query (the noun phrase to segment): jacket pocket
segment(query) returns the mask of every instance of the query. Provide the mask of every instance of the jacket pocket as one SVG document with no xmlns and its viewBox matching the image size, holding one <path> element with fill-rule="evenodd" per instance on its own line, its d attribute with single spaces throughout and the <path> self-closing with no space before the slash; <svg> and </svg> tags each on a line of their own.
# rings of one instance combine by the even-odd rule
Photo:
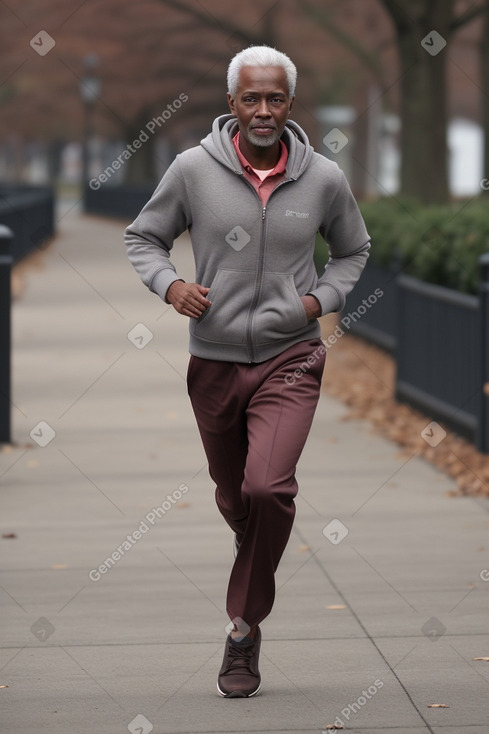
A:
<svg viewBox="0 0 489 734">
<path fill-rule="evenodd" d="M 253 320 L 253 333 L 254 341 L 258 344 L 264 344 L 287 338 L 304 329 L 308 323 L 308 319 L 300 297 L 296 289 L 292 273 L 264 272 L 263 277 L 261 296 Z"/>
<path fill-rule="evenodd" d="M 255 277 L 255 271 L 245 271 L 219 268 L 212 282 L 207 298 L 213 303 L 198 319 L 190 319 L 190 332 L 198 338 L 216 343 L 240 345 L 244 343 L 246 338 L 246 323 L 253 296 Z"/>
<path fill-rule="evenodd" d="M 207 297 L 213 303 L 199 318 L 190 320 L 190 332 L 197 338 L 215 343 L 241 345 L 246 342 L 248 325 L 251 325 L 253 342 L 258 345 L 285 339 L 304 329 L 308 323 L 306 313 L 295 286 L 292 273 L 263 272 L 259 297 L 250 320 L 250 312 L 255 292 L 256 271 L 219 269 L 213 280 Z"/>
</svg>

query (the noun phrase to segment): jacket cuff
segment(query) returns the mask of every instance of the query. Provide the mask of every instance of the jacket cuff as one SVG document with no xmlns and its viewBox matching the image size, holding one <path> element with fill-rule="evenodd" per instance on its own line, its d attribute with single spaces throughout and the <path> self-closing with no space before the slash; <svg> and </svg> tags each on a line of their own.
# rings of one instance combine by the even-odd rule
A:
<svg viewBox="0 0 489 734">
<path fill-rule="evenodd" d="M 321 306 L 322 311 L 321 315 L 323 316 L 327 314 L 341 310 L 342 306 L 339 295 L 335 288 L 326 284 L 312 291 L 309 291 L 308 294 L 313 296 L 317 299 Z"/>
<path fill-rule="evenodd" d="M 164 302 L 169 303 L 166 298 L 167 291 L 174 281 L 180 280 L 184 282 L 182 278 L 177 275 L 175 271 L 169 268 L 165 268 L 157 272 L 151 281 L 150 290 L 157 294 Z"/>
</svg>

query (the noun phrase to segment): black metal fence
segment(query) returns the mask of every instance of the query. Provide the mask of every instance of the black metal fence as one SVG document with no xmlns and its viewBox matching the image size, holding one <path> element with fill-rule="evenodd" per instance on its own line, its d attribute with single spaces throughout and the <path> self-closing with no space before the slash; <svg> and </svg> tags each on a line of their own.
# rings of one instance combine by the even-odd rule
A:
<svg viewBox="0 0 489 734">
<path fill-rule="evenodd" d="M 397 290 L 396 276 L 398 268 L 394 263 L 390 269 L 382 267 L 371 261 L 367 261 L 367 265 L 353 292 L 348 297 L 343 316 L 350 316 L 351 322 L 350 330 L 389 352 L 394 353 L 396 348 L 397 334 L 397 317 L 396 312 Z M 372 306 L 368 300 L 377 289 L 381 290 L 382 294 Z M 369 306 L 364 306 L 365 301 Z"/>
<path fill-rule="evenodd" d="M 0 184 L 0 223 L 10 228 L 14 235 L 12 246 L 12 255 L 14 263 L 18 261 L 41 245 L 54 235 L 55 228 L 54 219 L 54 209 L 55 199 L 53 190 L 49 187 L 44 187 Z"/>
<path fill-rule="evenodd" d="M 151 197 L 157 185 L 136 185 L 124 184 L 115 186 L 103 185 L 96 189 L 91 188 L 87 183 L 84 192 L 84 209 L 86 213 L 119 218 L 127 220 L 133 220 Z"/>
<path fill-rule="evenodd" d="M 428 409 L 430 415 L 458 428 L 460 433 L 474 439 L 477 431 L 478 402 L 481 393 L 480 364 L 477 354 L 479 347 L 479 298 L 423 282 L 405 275 L 400 275 L 397 281 L 399 334 L 396 353 L 397 363 L 396 396 L 422 409 Z"/>
<path fill-rule="evenodd" d="M 479 296 L 460 293 L 450 289 L 424 282 L 391 269 L 382 268 L 374 263 L 368 263 L 358 285 L 347 300 L 344 315 L 358 312 L 360 305 L 379 288 L 384 294 L 357 319 L 349 324 L 350 331 L 393 353 L 397 362 L 396 383 L 396 397 L 411 404 L 434 419 L 439 420 L 476 444 L 480 451 L 489 452 L 489 253 L 480 258 L 481 274 Z"/>
<path fill-rule="evenodd" d="M 55 228 L 54 219 L 54 191 L 48 187 L 0 184 L 0 442 L 10 442 L 11 388 L 11 275 L 12 265 L 43 244 L 54 235 Z"/>
</svg>

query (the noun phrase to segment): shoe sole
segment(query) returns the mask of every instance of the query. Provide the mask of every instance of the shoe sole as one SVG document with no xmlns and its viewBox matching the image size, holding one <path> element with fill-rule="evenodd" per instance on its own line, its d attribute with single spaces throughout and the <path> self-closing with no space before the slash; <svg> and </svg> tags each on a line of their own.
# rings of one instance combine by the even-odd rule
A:
<svg viewBox="0 0 489 734">
<path fill-rule="evenodd" d="M 261 682 L 257 689 L 251 693 L 246 694 L 241 691 L 233 691 L 229 693 L 225 693 L 219 688 L 219 684 L 217 682 L 217 690 L 220 696 L 228 698 L 247 698 L 252 697 L 256 695 L 260 692 L 261 688 Z"/>
</svg>

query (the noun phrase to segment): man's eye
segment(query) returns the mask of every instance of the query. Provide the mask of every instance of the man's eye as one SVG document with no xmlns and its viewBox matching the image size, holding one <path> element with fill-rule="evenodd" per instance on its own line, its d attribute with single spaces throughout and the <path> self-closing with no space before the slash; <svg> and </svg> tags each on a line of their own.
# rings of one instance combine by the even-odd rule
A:
<svg viewBox="0 0 489 734">
<path fill-rule="evenodd" d="M 251 97 L 246 97 L 245 99 L 244 97 L 244 102 L 255 102 L 256 100 L 255 98 Z"/>
</svg>

